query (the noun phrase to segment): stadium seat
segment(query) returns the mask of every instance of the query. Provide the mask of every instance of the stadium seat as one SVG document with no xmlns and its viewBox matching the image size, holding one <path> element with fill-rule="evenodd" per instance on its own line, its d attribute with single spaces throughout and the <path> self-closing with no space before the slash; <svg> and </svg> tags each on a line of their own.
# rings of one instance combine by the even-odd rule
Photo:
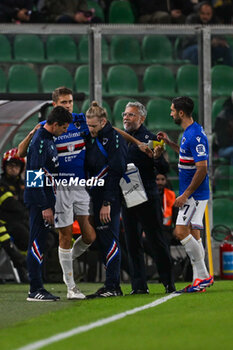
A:
<svg viewBox="0 0 233 350">
<path fill-rule="evenodd" d="M 44 62 L 45 60 L 44 45 L 42 41 L 38 35 L 28 34 L 19 34 L 15 36 L 13 45 L 14 51 L 14 57 L 16 61 L 29 62 Z"/>
<path fill-rule="evenodd" d="M 172 190 L 175 191 L 177 197 L 179 194 L 179 177 L 178 172 L 176 172 L 171 166 L 170 169 L 167 175 L 168 176 L 168 180 L 170 181 L 172 186 Z M 167 148 L 168 150 L 168 147 Z"/>
<path fill-rule="evenodd" d="M 12 60 L 11 45 L 7 37 L 6 36 L 1 34 L 0 37 L 0 61 L 3 62 L 11 62 Z"/>
<path fill-rule="evenodd" d="M 50 35 L 47 37 L 46 44 L 46 49 L 47 59 L 51 62 L 77 62 L 77 48 L 76 44 L 74 40 L 71 36 L 67 35 Z"/>
<path fill-rule="evenodd" d="M 91 0 L 87 0 L 87 4 L 89 9 L 93 8 L 95 11 L 94 15 L 102 20 L 103 24 L 105 22 L 105 18 L 103 9 L 102 8 L 97 1 Z"/>
<path fill-rule="evenodd" d="M 171 97 L 175 95 L 175 78 L 171 70 L 167 67 L 160 65 L 152 65 L 148 67 L 147 67 L 144 73 L 143 80 L 143 85 L 144 89 L 143 91 L 145 95 L 154 96 L 162 96 L 167 97 L 171 96 Z"/>
<path fill-rule="evenodd" d="M 112 37 L 110 45 L 111 61 L 111 62 L 116 63 L 141 63 L 141 58 L 140 45 L 139 41 L 136 37 L 130 36 L 128 36 L 116 35 Z"/>
<path fill-rule="evenodd" d="M 183 95 L 197 97 L 198 95 L 198 66 L 189 64 L 185 65 L 183 65 L 177 70 L 176 81 L 178 94 L 181 96 L 185 96 Z"/>
<path fill-rule="evenodd" d="M 81 62 L 83 62 L 87 63 L 89 60 L 89 56 L 88 37 L 87 35 L 83 35 L 80 39 L 78 45 L 78 60 Z M 109 62 L 108 44 L 105 38 L 102 36 L 101 44 L 102 48 L 101 53 L 102 51 L 102 62 L 105 63 Z"/>
<path fill-rule="evenodd" d="M 0 70 L 0 92 L 4 93 L 5 91 L 6 93 L 7 87 L 7 79 L 5 73 L 1 67 Z"/>
<path fill-rule="evenodd" d="M 170 63 L 173 61 L 172 54 L 172 45 L 169 39 L 165 36 L 145 35 L 142 42 L 142 53 L 143 59 L 145 62 L 152 63 Z"/>
<path fill-rule="evenodd" d="M 124 98 L 120 98 L 114 103 L 113 110 L 113 115 L 114 125 L 119 128 L 123 129 L 123 123 L 122 112 L 124 112 L 126 104 L 131 101 L 135 102 L 134 101 L 136 100 L 130 97 L 126 97 Z"/>
<path fill-rule="evenodd" d="M 27 65 L 15 64 L 10 67 L 8 73 L 8 92 L 13 93 L 37 93 L 39 90 L 38 78 L 36 73 L 34 69 Z"/>
<path fill-rule="evenodd" d="M 131 24 L 135 23 L 135 18 L 131 5 L 129 1 L 115 0 L 116 1 L 112 1 L 109 8 L 108 19 L 109 23 L 126 23 Z"/>
<path fill-rule="evenodd" d="M 19 143 L 28 135 L 28 130 L 23 130 L 22 132 L 20 131 L 16 133 L 12 141 L 12 148 L 17 147 L 18 147 Z"/>
<path fill-rule="evenodd" d="M 38 113 L 37 113 L 33 115 L 22 124 L 18 131 L 18 133 L 24 134 L 22 133 L 26 132 L 29 132 L 37 125 L 39 121 L 39 117 Z"/>
<path fill-rule="evenodd" d="M 134 70 L 130 67 L 126 65 L 116 65 L 111 67 L 110 67 L 107 74 L 107 78 L 108 94 L 112 96 L 119 95 L 135 95 L 139 94 L 138 89 L 138 79 L 137 75 Z"/>
<path fill-rule="evenodd" d="M 233 207 L 233 200 L 226 198 L 217 198 L 213 200 L 213 222 L 214 226 L 217 225 L 225 225 L 232 229 L 233 229 L 233 221 L 232 217 Z"/>
<path fill-rule="evenodd" d="M 216 168 L 214 172 L 214 195 L 217 196 L 227 196 L 232 195 L 233 197 L 233 166 L 229 165 L 223 165 L 216 167 Z"/>
<path fill-rule="evenodd" d="M 147 107 L 147 124 L 149 128 L 150 129 L 154 131 L 152 132 L 157 132 L 160 130 L 179 130 L 179 128 L 174 122 L 171 116 L 170 117 L 171 109 L 170 111 L 171 101 L 168 100 L 163 98 L 155 98 L 149 100 L 146 107 Z"/>
<path fill-rule="evenodd" d="M 212 95 L 215 96 L 230 96 L 233 90 L 233 67 L 228 66 L 224 65 L 217 65 L 212 68 L 211 72 L 212 82 Z"/>
<path fill-rule="evenodd" d="M 70 72 L 65 68 L 63 66 L 57 65 L 48 65 L 43 68 L 41 76 L 41 82 L 42 92 L 49 93 L 50 93 L 56 88 L 59 86 L 65 86 L 71 89 L 73 89 L 73 79 Z"/>
<path fill-rule="evenodd" d="M 221 111 L 223 107 L 224 102 L 226 101 L 227 97 L 220 97 L 215 100 L 214 101 L 212 105 L 212 126 L 214 127 L 215 122 L 216 118 Z"/>
<path fill-rule="evenodd" d="M 76 70 L 74 80 L 74 88 L 76 92 L 83 92 L 88 95 L 89 95 L 89 66 L 87 65 L 80 65 Z M 105 94 L 106 88 L 106 80 L 104 75 L 102 73 L 102 90 L 103 94 Z"/>
<path fill-rule="evenodd" d="M 103 100 L 102 103 L 102 107 L 106 109 L 108 116 L 109 121 L 111 122 L 112 120 L 112 113 L 111 109 L 109 105 L 106 101 Z M 87 113 L 86 112 L 90 106 L 90 101 L 91 100 L 87 99 L 83 102 L 81 109 L 82 114 L 83 113 Z"/>
</svg>

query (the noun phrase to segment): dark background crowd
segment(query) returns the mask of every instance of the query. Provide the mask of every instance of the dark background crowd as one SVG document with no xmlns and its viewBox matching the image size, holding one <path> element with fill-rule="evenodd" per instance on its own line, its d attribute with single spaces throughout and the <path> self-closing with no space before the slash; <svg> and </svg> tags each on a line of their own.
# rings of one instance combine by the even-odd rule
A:
<svg viewBox="0 0 233 350">
<path fill-rule="evenodd" d="M 211 24 L 215 23 L 228 24 L 232 24 L 233 8 L 233 2 L 230 0 L 209 1 L 187 0 L 154 1 L 154 0 L 128 0 L 123 1 L 109 0 L 94 0 L 90 1 L 82 0 L 68 0 L 70 1 L 56 0 L 0 0 L 0 22 L 5 23 L 78 23 L 82 24 L 87 23 L 111 23 L 110 16 L 110 12 L 113 11 L 113 7 L 117 7 L 117 3 L 127 2 L 128 8 L 132 11 L 134 19 L 134 23 L 147 23 L 151 24 L 160 23 L 173 24 L 200 23 L 197 16 L 200 4 L 205 3 L 209 4 L 212 8 L 214 12 L 214 16 L 204 24 Z M 101 19 L 97 14 L 96 7 L 101 9 L 104 15 Z"/>
</svg>

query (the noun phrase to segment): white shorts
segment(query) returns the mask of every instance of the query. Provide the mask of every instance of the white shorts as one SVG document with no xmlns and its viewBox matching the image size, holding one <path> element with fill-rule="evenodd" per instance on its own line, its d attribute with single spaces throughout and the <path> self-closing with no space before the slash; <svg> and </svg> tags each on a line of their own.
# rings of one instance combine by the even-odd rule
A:
<svg viewBox="0 0 233 350">
<path fill-rule="evenodd" d="M 205 210 L 208 200 L 196 200 L 192 197 L 190 197 L 186 202 L 183 207 L 179 208 L 178 217 L 177 215 L 176 225 L 187 226 L 191 223 L 192 228 L 195 229 L 203 229 L 203 218 Z"/>
<path fill-rule="evenodd" d="M 80 186 L 64 186 L 60 185 L 57 189 L 56 197 L 55 212 L 55 227 L 58 228 L 65 227 L 73 224 L 74 220 L 77 215 L 92 215 L 92 210 L 90 197 L 88 193 L 85 188 L 86 187 Z"/>
</svg>

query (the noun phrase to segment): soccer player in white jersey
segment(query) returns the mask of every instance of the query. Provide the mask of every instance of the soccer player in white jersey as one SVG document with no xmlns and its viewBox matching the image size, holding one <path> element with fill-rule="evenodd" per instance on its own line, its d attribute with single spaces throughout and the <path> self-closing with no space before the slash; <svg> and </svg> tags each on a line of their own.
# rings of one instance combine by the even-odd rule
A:
<svg viewBox="0 0 233 350">
<path fill-rule="evenodd" d="M 211 286 L 214 282 L 207 269 L 204 261 L 205 253 L 200 234 L 200 229 L 203 229 L 203 219 L 204 213 L 209 197 L 208 159 L 208 142 L 207 137 L 201 125 L 195 122 L 192 117 L 192 113 L 194 105 L 193 101 L 189 97 L 181 96 L 173 99 L 171 106 L 171 116 L 176 124 L 181 126 L 184 131 L 180 147 L 171 140 L 166 133 L 161 131 L 157 135 L 158 139 L 163 139 L 165 143 L 179 154 L 179 195 L 176 199 L 174 205 L 179 207 L 179 211 L 176 223 L 175 235 L 179 239 L 191 261 L 193 269 L 193 283 L 179 292 L 204 292 L 205 288 Z"/>
</svg>

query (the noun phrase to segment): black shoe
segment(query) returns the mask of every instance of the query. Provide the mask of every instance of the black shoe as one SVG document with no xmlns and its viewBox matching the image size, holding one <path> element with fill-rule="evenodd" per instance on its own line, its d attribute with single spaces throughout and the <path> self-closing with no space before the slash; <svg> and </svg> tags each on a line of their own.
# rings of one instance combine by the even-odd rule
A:
<svg viewBox="0 0 233 350">
<path fill-rule="evenodd" d="M 112 289 L 105 287 L 103 287 L 99 289 L 93 294 L 87 295 L 86 298 L 89 299 L 99 298 L 114 297 L 121 296 L 123 295 L 122 291 L 120 287 Z"/>
<path fill-rule="evenodd" d="M 27 301 L 40 301 L 44 302 L 51 301 L 56 301 L 60 300 L 60 297 L 56 296 L 53 295 L 43 288 L 41 288 L 36 291 L 31 293 L 30 291 L 28 294 Z"/>
<path fill-rule="evenodd" d="M 149 294 L 149 289 L 138 289 L 136 290 L 132 290 L 130 293 L 130 295 L 141 294 Z"/>
<path fill-rule="evenodd" d="M 165 293 L 167 294 L 172 293 L 176 291 L 176 289 L 174 285 L 175 284 L 173 284 L 165 286 Z"/>
</svg>

